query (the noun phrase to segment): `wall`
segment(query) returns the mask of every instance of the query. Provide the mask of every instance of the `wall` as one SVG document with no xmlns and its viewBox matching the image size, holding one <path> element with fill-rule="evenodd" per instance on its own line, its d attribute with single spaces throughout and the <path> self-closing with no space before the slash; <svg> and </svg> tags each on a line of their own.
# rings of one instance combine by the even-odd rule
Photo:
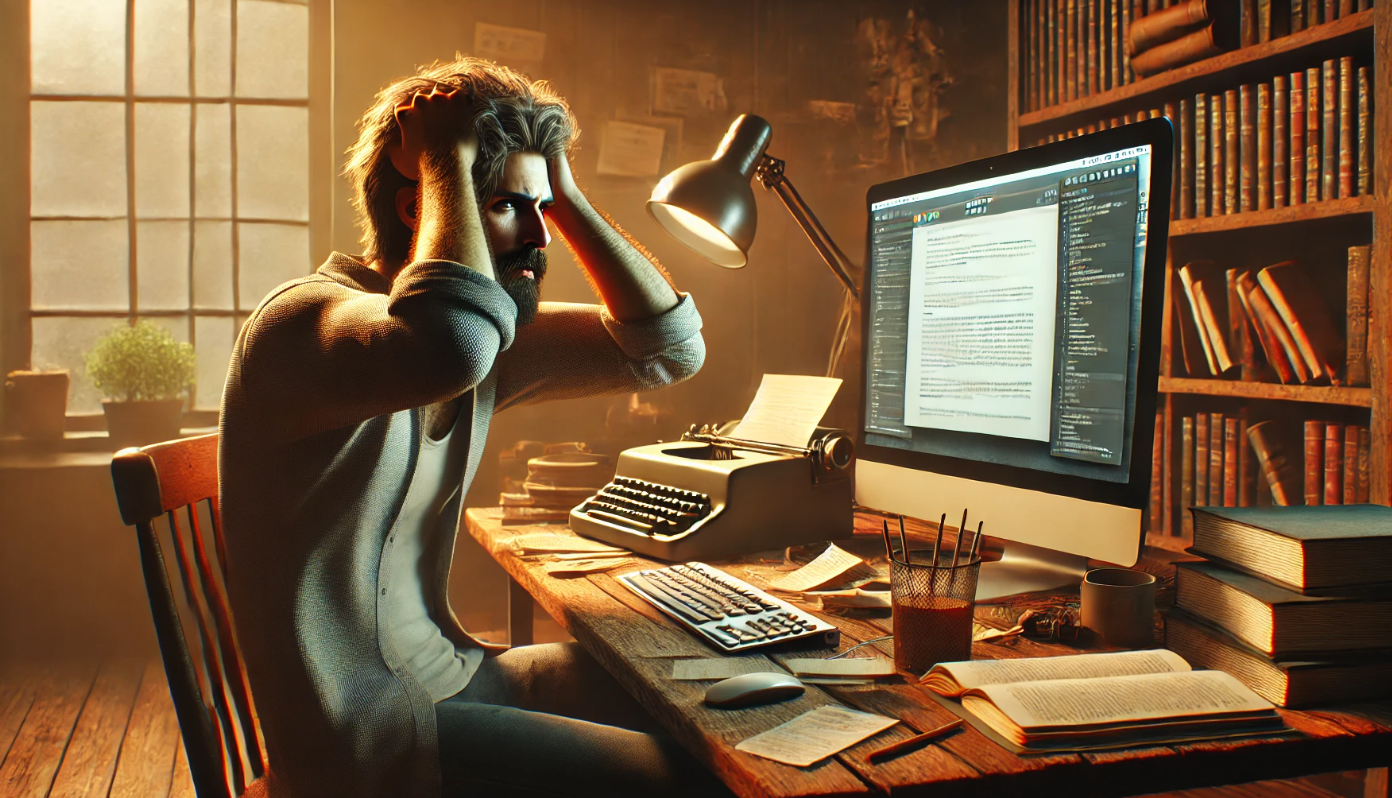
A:
<svg viewBox="0 0 1392 798">
<path fill-rule="evenodd" d="M 840 286 L 773 195 L 756 186 L 760 227 L 746 269 L 730 271 L 710 265 L 671 239 L 648 216 L 642 206 L 657 179 L 596 176 L 603 122 L 650 109 L 649 68 L 668 67 L 712 72 L 722 78 L 725 103 L 714 113 L 684 119 L 680 150 L 664 161 L 663 172 L 691 160 L 709 158 L 731 120 L 741 112 L 760 114 L 774 125 L 770 154 L 788 160 L 788 174 L 843 250 L 858 264 L 864 260 L 864 195 L 870 185 L 905 175 L 903 159 L 863 164 L 864 153 L 876 154 L 870 105 L 874 49 L 864 32 L 878 31 L 891 69 L 911 9 L 940 53 L 924 62 L 950 78 L 939 99 L 943 109 L 935 140 L 910 143 L 913 173 L 1005 150 L 1006 2 L 915 3 L 896 0 L 845 2 L 778 0 L 649 3 L 636 0 L 525 0 L 503 3 L 416 0 L 411 13 L 365 0 L 339 0 L 335 5 L 333 147 L 340 154 L 356 137 L 355 122 L 380 87 L 421 64 L 471 51 L 477 22 L 545 32 L 545 59 L 536 77 L 547 78 L 572 105 L 583 130 L 575 163 L 577 178 L 593 200 L 654 253 L 682 289 L 695 295 L 705 322 L 706 366 L 689 382 L 643 398 L 664 410 L 663 435 L 675 438 L 689 423 L 737 418 L 748 404 L 763 373 L 823 374 L 841 299 Z M 620 397 L 512 410 L 496 418 L 482 469 L 467 500 L 471 506 L 497 504 L 497 451 L 521 439 L 548 441 L 595 440 L 606 435 L 605 414 Z M 463 614 L 486 610 L 482 623 L 500 626 L 503 576 L 470 541 L 462 541 L 456 564 L 455 606 Z M 594 301 L 569 252 L 553 244 L 544 298 L 565 301 Z M 345 253 L 358 251 L 348 183 L 340 177 L 334 189 L 332 245 Z M 849 427 L 855 415 L 855 362 L 846 362 L 838 373 L 847 380 L 829 417 Z M 819 119 L 808 109 L 810 100 L 859 104 L 853 122 Z"/>
</svg>

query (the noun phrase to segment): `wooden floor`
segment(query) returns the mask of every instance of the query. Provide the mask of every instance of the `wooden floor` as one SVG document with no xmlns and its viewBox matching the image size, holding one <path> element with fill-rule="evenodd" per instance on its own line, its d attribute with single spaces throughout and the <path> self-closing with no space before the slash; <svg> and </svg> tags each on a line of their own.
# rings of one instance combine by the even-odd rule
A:
<svg viewBox="0 0 1392 798">
<path fill-rule="evenodd" d="M 163 668 L 158 661 L 146 663 L 123 661 L 97 665 L 66 663 L 8 667 L 0 673 L 0 796 L 8 798 L 158 798 L 194 795 Z M 1361 774 L 1331 774 L 1313 779 L 1285 782 L 1267 782 L 1216 789 L 1192 790 L 1174 794 L 1192 798 L 1354 798 L 1363 794 Z"/>
</svg>

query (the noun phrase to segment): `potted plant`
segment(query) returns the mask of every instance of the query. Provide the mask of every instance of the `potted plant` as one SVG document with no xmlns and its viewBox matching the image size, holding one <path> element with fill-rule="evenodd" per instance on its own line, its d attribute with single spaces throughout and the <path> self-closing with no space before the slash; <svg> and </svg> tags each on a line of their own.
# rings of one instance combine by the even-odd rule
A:
<svg viewBox="0 0 1392 798">
<path fill-rule="evenodd" d="M 176 341 L 168 331 L 147 320 L 143 320 L 132 326 L 121 326 L 99 339 L 86 358 L 87 374 L 104 396 L 103 409 L 111 442 L 118 448 L 143 445 L 179 437 L 184 400 L 183 393 L 194 381 L 196 366 L 193 348 L 190 344 Z"/>
<path fill-rule="evenodd" d="M 10 371 L 6 376 L 6 413 L 9 428 L 22 436 L 32 438 L 60 438 L 64 435 L 67 397 L 69 386 L 69 373 L 65 370 L 39 371 L 21 371 Z"/>
</svg>

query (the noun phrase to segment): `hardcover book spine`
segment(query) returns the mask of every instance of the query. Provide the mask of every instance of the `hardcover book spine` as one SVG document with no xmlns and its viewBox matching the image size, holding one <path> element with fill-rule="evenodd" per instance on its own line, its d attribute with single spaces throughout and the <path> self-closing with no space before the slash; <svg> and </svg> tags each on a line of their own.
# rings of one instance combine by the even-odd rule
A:
<svg viewBox="0 0 1392 798">
<path fill-rule="evenodd" d="M 1206 413 L 1197 413 L 1195 419 L 1195 474 L 1194 501 L 1196 505 L 1203 506 L 1208 505 L 1208 474 L 1209 452 L 1210 416 Z"/>
<path fill-rule="evenodd" d="M 1323 462 L 1325 430 L 1323 421 L 1307 420 L 1304 424 L 1304 494 L 1305 504 L 1311 506 L 1322 504 L 1324 466 Z"/>
<path fill-rule="evenodd" d="M 1368 67 L 1359 67 L 1358 72 L 1357 164 L 1357 191 L 1360 196 L 1366 196 L 1372 194 L 1372 177 L 1373 167 L 1371 157 L 1372 128 L 1371 105 L 1371 75 Z"/>
<path fill-rule="evenodd" d="M 1141 53 L 1133 55 L 1131 62 L 1133 69 L 1138 76 L 1148 76 L 1170 69 L 1189 64 L 1221 54 L 1225 50 L 1215 38 L 1215 31 L 1211 25 L 1197 30 L 1171 42 L 1155 46 Z"/>
<path fill-rule="evenodd" d="M 1192 514 L 1187 510 L 1195 505 L 1195 469 L 1194 465 L 1195 451 L 1195 418 L 1185 416 L 1181 421 L 1181 465 L 1180 502 L 1182 533 L 1187 539 L 1192 540 Z"/>
<path fill-rule="evenodd" d="M 1257 86 L 1256 139 L 1256 210 L 1265 210 L 1273 207 L 1272 192 L 1272 135 L 1271 86 L 1264 83 Z"/>
<path fill-rule="evenodd" d="M 1147 531 L 1158 535 L 1163 530 L 1163 487 L 1164 465 L 1163 461 L 1164 411 L 1159 409 L 1156 413 L 1152 452 L 1152 469 L 1148 510 L 1148 520 Z"/>
<path fill-rule="evenodd" d="M 1223 95 L 1215 94 L 1209 97 L 1210 115 L 1210 150 L 1209 155 L 1210 207 L 1210 216 L 1224 215 L 1224 183 L 1225 179 L 1224 156 Z"/>
<path fill-rule="evenodd" d="M 1290 459 L 1290 454 L 1282 444 L 1282 440 L 1277 431 L 1276 422 L 1266 421 L 1249 426 L 1248 438 L 1253 451 L 1257 458 L 1267 490 L 1259 492 L 1259 504 L 1267 495 L 1276 506 L 1287 506 L 1293 503 L 1299 484 L 1298 479 L 1291 480 L 1293 468 Z"/>
<path fill-rule="evenodd" d="M 1209 506 L 1222 506 L 1223 500 L 1223 467 L 1225 448 L 1224 442 L 1225 422 L 1224 415 L 1213 412 L 1210 416 L 1209 443 L 1208 481 L 1208 491 L 1207 498 Z"/>
<path fill-rule="evenodd" d="M 1223 121 L 1224 129 L 1224 214 L 1237 213 L 1242 209 L 1240 203 L 1240 175 L 1242 166 L 1240 146 L 1241 130 L 1241 113 L 1239 107 L 1238 89 L 1226 90 L 1223 97 L 1224 115 Z"/>
<path fill-rule="evenodd" d="M 1305 193 L 1307 202 L 1318 202 L 1321 198 L 1321 184 L 1320 179 L 1321 163 L 1321 108 L 1320 99 L 1321 77 L 1319 67 L 1306 70 L 1306 159 L 1305 163 L 1306 185 Z"/>
<path fill-rule="evenodd" d="M 1100 82 L 1099 23 L 1099 0 L 1087 0 L 1087 82 L 1089 94 L 1097 94 L 1100 90 Z"/>
<path fill-rule="evenodd" d="M 1195 217 L 1194 188 L 1194 116 L 1191 100 L 1183 99 L 1179 102 L 1178 133 L 1180 150 L 1178 194 L 1179 198 L 1179 218 L 1188 219 Z"/>
<path fill-rule="evenodd" d="M 1354 152 L 1356 129 L 1355 71 L 1352 56 L 1345 56 L 1338 60 L 1338 72 L 1339 101 L 1338 108 L 1338 143 L 1337 188 L 1339 197 L 1354 197 Z"/>
<path fill-rule="evenodd" d="M 1291 0 L 1290 19 L 1290 31 L 1295 32 L 1302 31 L 1305 27 L 1305 20 L 1306 16 L 1304 6 L 1305 0 Z M 1309 0 L 1315 2 L 1318 0 Z"/>
<path fill-rule="evenodd" d="M 1132 7 L 1131 0 L 1118 0 L 1121 7 L 1121 41 L 1123 45 L 1129 38 L 1132 19 Z M 1134 81 L 1134 74 L 1130 62 L 1130 49 L 1122 45 L 1121 49 L 1122 67 L 1122 78 L 1123 84 L 1128 84 Z"/>
<path fill-rule="evenodd" d="M 1122 45 L 1122 31 L 1120 9 L 1121 0 L 1108 0 L 1109 33 L 1108 40 L 1110 88 L 1116 88 L 1122 85 L 1122 59 L 1121 55 Z"/>
<path fill-rule="evenodd" d="M 1261 43 L 1269 42 L 1273 39 L 1272 14 L 1272 0 L 1257 0 L 1257 41 Z"/>
<path fill-rule="evenodd" d="M 1346 356 L 1346 383 L 1351 386 L 1369 386 L 1370 374 L 1367 346 L 1368 342 L 1368 295 L 1370 260 L 1370 246 L 1355 246 L 1348 249 L 1347 271 Z"/>
<path fill-rule="evenodd" d="M 1239 468 L 1238 425 L 1238 419 L 1234 417 L 1225 417 L 1224 424 L 1222 478 L 1223 483 L 1222 498 L 1222 504 L 1226 507 L 1238 507 L 1240 474 Z"/>
<path fill-rule="evenodd" d="M 1330 200 L 1338 197 L 1338 149 L 1339 145 L 1338 78 L 1338 68 L 1337 61 L 1331 59 L 1324 62 L 1322 68 L 1322 131 L 1321 200 Z"/>
<path fill-rule="evenodd" d="M 1230 354 L 1241 359 L 1241 380 L 1252 382 L 1259 380 L 1260 376 L 1256 359 L 1255 348 L 1245 314 L 1242 310 L 1239 283 L 1240 272 L 1236 269 L 1228 269 L 1225 273 L 1228 328 L 1227 333 Z"/>
<path fill-rule="evenodd" d="M 1256 44 L 1258 40 L 1258 34 L 1257 30 L 1258 24 L 1257 4 L 1256 0 L 1241 0 L 1240 7 L 1240 46 L 1247 47 Z"/>
<path fill-rule="evenodd" d="M 1240 168 L 1239 173 L 1239 195 L 1240 211 L 1247 212 L 1255 209 L 1255 190 L 1257 163 L 1255 91 L 1251 85 L 1242 85 L 1239 89 L 1239 107 L 1238 111 Z"/>
<path fill-rule="evenodd" d="M 1324 487 L 1323 504 L 1328 505 L 1337 505 L 1342 503 L 1343 438 L 1344 434 L 1343 425 L 1336 423 L 1328 423 L 1325 429 L 1324 472 Z"/>
<path fill-rule="evenodd" d="M 1199 218 L 1209 216 L 1208 161 L 1208 136 L 1209 120 L 1207 95 L 1200 93 L 1194 98 L 1194 142 L 1192 163 L 1193 169 L 1192 176 L 1194 200 L 1194 217 Z"/>
<path fill-rule="evenodd" d="M 1304 73 L 1296 72 L 1290 75 L 1289 105 L 1290 109 L 1290 141 L 1289 196 L 1291 205 L 1302 204 L 1305 200 L 1306 183 L 1305 168 L 1306 91 L 1304 85 Z"/>
<path fill-rule="evenodd" d="M 1357 468 L 1357 490 L 1356 499 L 1358 503 L 1368 503 L 1370 499 L 1370 466 L 1371 446 L 1370 431 L 1368 427 L 1363 427 L 1360 433 Z"/>
<path fill-rule="evenodd" d="M 1289 96 L 1286 76 L 1281 75 L 1273 77 L 1273 102 L 1271 148 L 1271 160 L 1273 189 L 1272 193 L 1273 207 L 1286 207 L 1289 203 L 1288 177 L 1289 173 L 1289 135 L 1288 130 L 1289 108 Z"/>
<path fill-rule="evenodd" d="M 1064 67 L 1066 92 L 1066 100 L 1071 101 L 1079 98 L 1077 75 L 1077 65 L 1078 61 L 1076 27 L 1077 7 L 1077 0 L 1065 0 L 1065 23 L 1064 27 L 1066 44 Z"/>
<path fill-rule="evenodd" d="M 1180 179 L 1182 159 L 1181 149 L 1185 130 L 1180 117 L 1177 104 L 1172 102 L 1165 104 L 1163 114 L 1171 123 L 1174 134 L 1174 152 L 1171 161 L 1172 170 L 1171 183 L 1171 200 L 1170 219 L 1180 219 Z"/>
<path fill-rule="evenodd" d="M 1051 28 L 1054 50 L 1054 57 L 1050 65 L 1054 76 L 1056 98 L 1055 102 L 1060 104 L 1068 100 L 1065 74 L 1067 65 L 1066 34 L 1066 6 L 1067 0 L 1052 0 L 1054 14 L 1051 17 Z"/>
<path fill-rule="evenodd" d="M 1357 493 L 1358 483 L 1358 450 L 1360 443 L 1361 428 L 1356 425 L 1350 424 L 1345 427 L 1342 451 L 1343 458 L 1342 471 L 1342 504 L 1353 504 L 1358 503 Z"/>
<path fill-rule="evenodd" d="M 1238 471 L 1239 475 L 1238 498 L 1238 507 L 1249 507 L 1255 505 L 1257 488 L 1257 470 L 1248 436 L 1249 418 L 1248 410 L 1244 408 L 1240 411 L 1237 422 Z"/>
<path fill-rule="evenodd" d="M 1025 32 L 1023 61 L 1025 65 L 1023 108 L 1027 111 L 1038 110 L 1037 80 L 1038 52 L 1034 15 L 1035 8 L 1039 0 L 1020 0 L 1021 23 Z"/>
<path fill-rule="evenodd" d="M 1087 21 L 1086 7 L 1089 0 L 1076 0 L 1076 8 L 1072 31 L 1071 32 L 1075 40 L 1075 46 L 1076 98 L 1082 98 L 1087 96 L 1087 43 L 1086 39 Z"/>
<path fill-rule="evenodd" d="M 1323 0 L 1305 0 L 1306 26 L 1308 28 L 1321 24 L 1324 20 L 1321 19 L 1322 13 L 1322 4 Z"/>
</svg>

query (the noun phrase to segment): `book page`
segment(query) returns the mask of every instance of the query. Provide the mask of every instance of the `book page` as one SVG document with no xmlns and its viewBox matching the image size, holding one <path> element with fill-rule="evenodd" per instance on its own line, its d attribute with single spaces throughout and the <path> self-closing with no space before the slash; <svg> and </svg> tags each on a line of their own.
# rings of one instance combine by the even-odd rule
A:
<svg viewBox="0 0 1392 798">
<path fill-rule="evenodd" d="M 801 447 L 806 447 L 812 434 L 831 403 L 842 382 L 839 378 L 831 378 L 795 375 L 765 374 L 753 400 L 731 437 L 739 439 Z"/>
<path fill-rule="evenodd" d="M 848 576 L 855 572 L 855 576 L 874 576 L 873 570 L 860 558 L 831 543 L 825 551 L 811 562 L 795 571 L 787 573 L 771 583 L 770 589 L 776 591 L 800 593 Z"/>
<path fill-rule="evenodd" d="M 806 767 L 853 745 L 896 724 L 898 720 L 837 706 L 823 706 L 805 713 L 790 721 L 743 741 L 736 746 L 737 750 L 791 765 Z"/>
<path fill-rule="evenodd" d="M 1006 660 L 983 660 L 938 664 L 923 679 L 924 685 L 943 695 L 958 695 L 967 690 L 988 685 L 1053 680 L 1090 679 L 1118 676 L 1189 671 L 1190 665 L 1173 652 L 1162 649 L 1051 657 L 1043 657 Z M 947 684 L 941 677 L 942 673 L 948 675 L 956 685 Z"/>
<path fill-rule="evenodd" d="M 1082 680 L 1077 679 L 992 685 L 973 691 L 987 698 L 1015 723 L 1028 732 L 1067 727 L 1076 729 L 1123 722 L 1271 711 L 1274 706 L 1222 671 L 1190 671 Z"/>
<path fill-rule="evenodd" d="M 1057 306 L 1059 205 L 1051 204 L 997 215 L 988 215 L 940 224 L 918 223 L 912 232 L 908 335 L 903 418 L 906 426 L 959 431 L 1049 441 Z"/>
</svg>

